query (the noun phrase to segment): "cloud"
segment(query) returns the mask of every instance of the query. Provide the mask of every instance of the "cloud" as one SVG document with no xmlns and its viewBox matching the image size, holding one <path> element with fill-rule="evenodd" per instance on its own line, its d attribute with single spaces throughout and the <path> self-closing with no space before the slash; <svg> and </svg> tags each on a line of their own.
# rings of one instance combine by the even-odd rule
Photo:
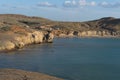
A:
<svg viewBox="0 0 120 80">
<path fill-rule="evenodd" d="M 72 0 L 68 0 L 64 2 L 63 6 L 66 7 L 77 7 L 78 6 L 76 1 L 74 0 L 70 1 Z"/>
<path fill-rule="evenodd" d="M 91 6 L 96 6 L 98 4 L 94 1 L 93 1 L 91 2 L 90 3 Z"/>
<path fill-rule="evenodd" d="M 79 0 L 79 5 L 82 6 L 87 6 L 89 4 L 85 1 L 87 0 Z"/>
<path fill-rule="evenodd" d="M 2 8 L 11 9 L 29 9 L 29 7 L 27 6 L 19 5 L 7 4 L 2 4 L 1 6 Z"/>
<path fill-rule="evenodd" d="M 30 8 L 26 6 L 11 6 L 12 9 L 21 9 L 28 10 Z"/>
<path fill-rule="evenodd" d="M 65 5 L 63 6 L 69 8 L 74 7 L 72 8 L 76 7 L 74 8 L 78 7 L 76 8 L 83 7 L 90 6 L 97 7 L 95 6 L 99 7 L 110 8 L 119 8 L 120 6 L 120 2 L 111 3 L 109 2 L 100 2 L 90 1 L 92 2 L 85 0 L 66 0 L 63 5 Z"/>
<path fill-rule="evenodd" d="M 111 3 L 107 2 L 100 2 L 94 1 L 90 0 L 92 1 L 84 0 L 65 0 L 62 6 L 64 7 L 62 8 L 78 8 L 91 7 L 98 7 L 111 8 L 116 8 L 120 7 L 120 2 Z M 51 3 L 47 2 L 41 2 L 37 4 L 37 7 L 49 7 L 54 8 L 60 8 L 60 6 L 58 7 L 58 5 L 56 4 Z"/>
<path fill-rule="evenodd" d="M 116 8 L 120 7 L 120 2 L 112 3 L 107 2 L 103 2 L 99 4 L 101 7 L 108 8 Z"/>
<path fill-rule="evenodd" d="M 37 6 L 42 7 L 58 7 L 54 4 L 52 4 L 48 2 L 41 2 L 37 4 Z"/>
<path fill-rule="evenodd" d="M 85 0 L 66 0 L 63 5 L 65 6 L 63 7 L 79 7 L 92 6 L 96 6 L 98 4 L 94 1 L 89 2 Z"/>
</svg>

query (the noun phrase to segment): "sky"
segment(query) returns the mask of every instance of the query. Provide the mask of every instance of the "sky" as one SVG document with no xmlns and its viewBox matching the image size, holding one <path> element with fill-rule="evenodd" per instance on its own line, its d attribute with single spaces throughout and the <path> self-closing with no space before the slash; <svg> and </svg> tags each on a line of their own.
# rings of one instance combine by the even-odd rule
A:
<svg viewBox="0 0 120 80">
<path fill-rule="evenodd" d="M 0 0 L 0 14 L 21 14 L 29 16 L 35 16 L 47 18 L 52 20 L 61 21 L 87 21 L 97 19 L 104 17 L 111 17 L 120 18 L 120 0 Z"/>
</svg>

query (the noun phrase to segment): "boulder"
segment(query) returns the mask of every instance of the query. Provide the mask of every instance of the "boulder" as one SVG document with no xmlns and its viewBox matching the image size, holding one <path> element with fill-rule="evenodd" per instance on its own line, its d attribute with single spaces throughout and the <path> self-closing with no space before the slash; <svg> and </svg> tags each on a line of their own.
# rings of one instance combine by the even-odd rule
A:
<svg viewBox="0 0 120 80">
<path fill-rule="evenodd" d="M 49 33 L 45 34 L 44 39 L 43 37 L 44 42 L 52 43 L 54 38 L 54 34 L 51 32 L 47 32 Z"/>
</svg>

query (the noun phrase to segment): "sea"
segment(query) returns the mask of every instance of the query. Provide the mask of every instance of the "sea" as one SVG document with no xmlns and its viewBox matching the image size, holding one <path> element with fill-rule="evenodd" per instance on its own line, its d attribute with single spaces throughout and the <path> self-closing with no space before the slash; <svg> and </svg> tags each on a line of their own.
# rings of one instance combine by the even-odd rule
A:
<svg viewBox="0 0 120 80">
<path fill-rule="evenodd" d="M 0 53 L 0 68 L 12 68 L 25 70 L 30 71 L 38 72 L 54 76 L 65 79 L 66 80 L 120 80 L 120 38 L 55 38 L 53 42 L 54 43 L 45 43 L 33 45 L 29 45 L 23 48 L 18 50 L 12 51 L 5 53 Z"/>
</svg>

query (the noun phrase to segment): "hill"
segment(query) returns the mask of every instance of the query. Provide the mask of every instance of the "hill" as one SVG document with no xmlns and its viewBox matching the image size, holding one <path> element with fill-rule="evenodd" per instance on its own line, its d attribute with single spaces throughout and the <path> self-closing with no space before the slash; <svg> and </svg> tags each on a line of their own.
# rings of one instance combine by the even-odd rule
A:
<svg viewBox="0 0 120 80">
<path fill-rule="evenodd" d="M 100 33 L 101 35 L 105 33 L 107 34 L 108 33 L 112 35 L 115 34 L 113 35 L 118 35 L 120 32 L 120 19 L 112 18 L 114 17 L 107 17 L 96 20 L 83 22 L 64 22 L 54 21 L 47 19 L 39 17 L 31 17 L 23 15 L 13 14 L 0 14 L 0 30 L 9 30 L 9 26 L 10 27 L 14 25 L 16 25 L 22 27 L 28 27 L 33 29 L 42 30 L 54 30 L 55 35 L 60 34 L 62 33 L 67 34 L 71 33 L 72 30 L 73 34 L 73 36 L 75 32 L 79 33 L 78 32 L 89 31 L 96 31 L 96 36 L 98 32 L 99 33 L 98 31 L 103 31 Z M 87 36 L 87 33 L 90 34 L 87 32 L 86 33 Z"/>
<path fill-rule="evenodd" d="M 118 19 L 111 17 L 104 17 L 106 18 L 102 18 L 97 20 L 85 22 L 87 24 L 92 28 L 95 29 L 101 29 L 111 31 L 120 31 L 120 19 Z"/>
<path fill-rule="evenodd" d="M 96 20 L 84 22 L 58 22 L 43 18 L 39 17 L 31 17 L 23 15 L 13 14 L 0 14 L 0 27 L 6 26 L 17 25 L 25 27 L 26 26 L 31 26 L 29 27 L 34 28 L 36 27 L 50 25 L 48 26 L 54 29 L 60 28 L 59 29 L 77 30 L 81 31 L 80 30 L 84 31 L 82 30 L 99 30 L 97 29 L 101 30 L 116 31 L 120 31 L 120 19 L 118 19 L 111 17 L 107 17 Z"/>
</svg>

